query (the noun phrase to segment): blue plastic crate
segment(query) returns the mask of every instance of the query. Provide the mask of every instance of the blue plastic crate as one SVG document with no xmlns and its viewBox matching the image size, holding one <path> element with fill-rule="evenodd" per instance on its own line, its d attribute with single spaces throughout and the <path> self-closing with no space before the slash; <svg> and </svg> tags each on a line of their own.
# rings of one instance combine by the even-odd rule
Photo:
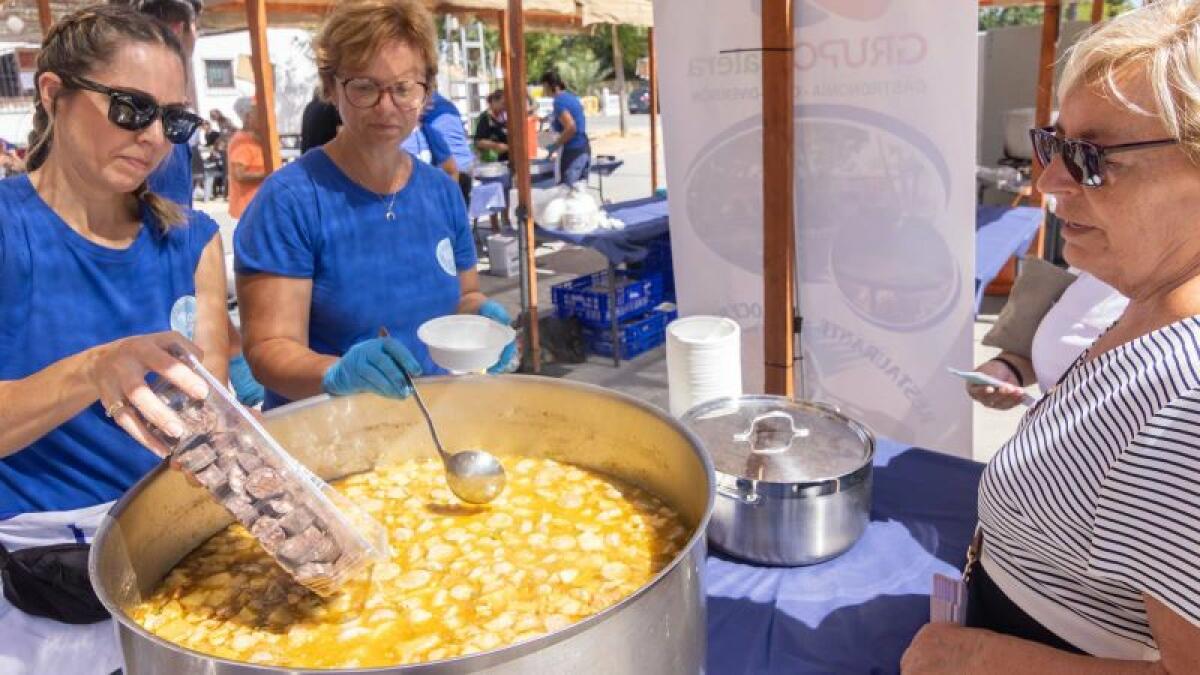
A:
<svg viewBox="0 0 1200 675">
<path fill-rule="evenodd" d="M 620 355 L 622 359 L 630 359 L 662 344 L 665 340 L 665 327 L 679 315 L 674 305 L 669 303 L 658 306 L 644 315 L 623 323 L 619 328 L 618 338 L 621 346 Z M 611 330 L 584 326 L 582 333 L 589 352 L 602 356 L 611 357 L 613 353 Z"/>
<path fill-rule="evenodd" d="M 656 274 L 661 277 L 663 284 L 663 300 L 667 302 L 676 302 L 673 263 L 669 233 L 645 242 L 647 254 L 643 260 L 629 265 L 629 273 L 636 278 L 643 278 L 647 276 Z"/>
<path fill-rule="evenodd" d="M 673 262 L 670 238 L 668 233 L 647 242 L 648 253 L 646 257 L 642 262 L 645 267 L 651 270 L 669 270 L 673 269 Z"/>
<path fill-rule="evenodd" d="M 607 271 L 602 271 L 552 286 L 551 295 L 559 318 L 575 317 L 586 326 L 605 327 L 611 324 Z M 641 314 L 663 301 L 662 274 L 647 274 L 641 279 L 622 272 L 618 272 L 617 305 L 617 316 L 619 321 Z"/>
</svg>

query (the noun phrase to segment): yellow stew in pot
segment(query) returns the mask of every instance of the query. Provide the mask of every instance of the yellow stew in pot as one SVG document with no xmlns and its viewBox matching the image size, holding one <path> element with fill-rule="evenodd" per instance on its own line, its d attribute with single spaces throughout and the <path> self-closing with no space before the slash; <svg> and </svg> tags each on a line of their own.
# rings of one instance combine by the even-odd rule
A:
<svg viewBox="0 0 1200 675">
<path fill-rule="evenodd" d="M 334 485 L 388 528 L 393 555 L 389 562 L 376 564 L 330 598 L 321 598 L 289 579 L 241 525 L 230 525 L 183 559 L 149 598 L 131 610 L 132 619 L 157 636 L 205 654 L 258 664 L 308 668 L 375 667 L 432 661 L 486 651 L 555 631 L 611 606 L 645 584 L 682 550 L 690 533 L 676 512 L 646 491 L 591 471 L 547 459 L 509 458 L 509 486 L 497 500 L 483 508 L 461 504 L 445 488 L 441 464 L 430 460 L 412 461 L 345 478 Z"/>
</svg>

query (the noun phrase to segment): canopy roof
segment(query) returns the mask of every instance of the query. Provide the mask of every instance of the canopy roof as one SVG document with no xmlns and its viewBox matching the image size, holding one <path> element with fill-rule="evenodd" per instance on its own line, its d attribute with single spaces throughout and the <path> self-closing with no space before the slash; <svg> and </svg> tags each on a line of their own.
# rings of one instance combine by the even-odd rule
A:
<svg viewBox="0 0 1200 675">
<path fill-rule="evenodd" d="M 296 27 L 309 28 L 317 26 L 338 0 L 266 0 L 267 22 L 271 27 Z M 524 4 L 526 25 L 533 29 L 558 30 L 582 28 L 581 13 L 576 0 L 528 0 Z M 244 28 L 246 24 L 245 0 L 209 0 L 201 17 L 200 26 L 202 32 Z M 427 6 L 436 14 L 476 15 L 480 20 L 495 24 L 499 12 L 507 7 L 507 0 L 425 0 Z"/>
<path fill-rule="evenodd" d="M 526 25 L 529 29 L 559 31 L 581 30 L 593 24 L 608 23 L 641 26 L 653 26 L 652 0 L 524 0 Z M 0 0 L 0 42 L 40 42 L 41 36 L 37 0 Z M 269 26 L 314 28 L 338 0 L 266 0 Z M 201 32 L 214 32 L 246 28 L 244 0 L 207 0 L 200 24 Z M 507 0 L 425 0 L 431 10 L 439 14 L 475 15 L 486 23 L 495 24 L 499 13 L 507 8 Z M 99 0 L 49 0 L 51 16 L 58 17 L 84 6 L 94 4 Z M 992 7 L 1043 4 L 1043 0 L 977 0 L 981 7 Z"/>
</svg>

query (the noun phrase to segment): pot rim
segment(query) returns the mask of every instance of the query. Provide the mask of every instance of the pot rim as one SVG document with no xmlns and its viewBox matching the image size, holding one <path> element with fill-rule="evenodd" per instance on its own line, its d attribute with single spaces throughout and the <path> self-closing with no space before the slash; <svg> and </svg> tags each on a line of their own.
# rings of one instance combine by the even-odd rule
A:
<svg viewBox="0 0 1200 675">
<path fill-rule="evenodd" d="M 719 497 L 745 499 L 743 498 L 796 499 L 808 499 L 846 492 L 861 485 L 870 478 L 873 472 L 873 463 L 867 463 L 855 470 L 839 477 L 814 481 L 796 482 L 775 482 L 750 479 L 716 470 L 717 493 Z M 726 494 L 725 490 L 732 491 L 736 495 Z"/>
<path fill-rule="evenodd" d="M 424 378 L 427 382 L 460 381 L 464 378 L 502 378 L 537 383 L 552 381 L 558 385 L 615 398 L 646 412 L 679 430 L 691 445 L 709 478 L 708 493 L 702 517 L 678 555 L 651 579 L 616 604 L 560 630 L 487 651 L 435 661 L 364 668 L 302 668 L 255 664 L 206 654 L 159 637 L 135 622 L 110 598 L 107 590 L 97 583 L 99 563 L 96 542 L 105 538 L 113 528 L 118 514 L 168 467 L 164 460 L 130 488 L 106 514 L 93 539 L 88 561 L 89 579 L 100 601 L 118 625 L 159 646 L 225 665 L 254 668 L 263 672 L 294 674 L 299 672 L 362 673 L 389 673 L 401 668 L 417 671 L 467 665 L 484 667 L 511 661 L 567 639 L 607 620 L 657 586 L 699 548 L 706 546 L 707 530 L 714 510 L 716 486 L 715 470 L 711 456 L 699 438 L 683 423 L 658 407 L 624 393 L 587 383 L 520 374 L 490 375 L 470 374 Z M 263 416 L 272 418 L 319 404 L 331 398 L 327 393 L 290 403 L 268 412 Z M 353 396 L 373 396 L 373 394 L 356 394 Z"/>
</svg>

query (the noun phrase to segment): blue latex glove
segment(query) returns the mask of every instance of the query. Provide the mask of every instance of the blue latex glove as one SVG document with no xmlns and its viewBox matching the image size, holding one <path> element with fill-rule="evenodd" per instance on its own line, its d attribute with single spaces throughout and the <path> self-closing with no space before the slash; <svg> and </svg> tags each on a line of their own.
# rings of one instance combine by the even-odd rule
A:
<svg viewBox="0 0 1200 675">
<path fill-rule="evenodd" d="M 253 407 L 263 402 L 265 395 L 265 389 L 254 377 L 248 363 L 241 353 L 240 353 L 229 362 L 229 378 L 239 402 L 246 406 Z"/>
<path fill-rule="evenodd" d="M 421 366 L 405 346 L 391 337 L 370 339 L 355 345 L 342 356 L 340 360 L 327 370 L 322 379 L 323 390 L 332 395 L 346 395 L 363 392 L 370 392 L 394 398 L 405 398 L 411 394 L 412 389 L 407 382 L 402 369 L 414 378 L 422 374 Z"/>
<path fill-rule="evenodd" d="M 552 155 L 556 153 L 560 147 L 557 142 L 552 142 L 545 148 L 548 154 Z"/>
<path fill-rule="evenodd" d="M 478 314 L 511 328 L 512 320 L 506 309 L 498 301 L 488 299 L 479 307 Z M 516 339 L 505 346 L 497 363 L 488 369 L 488 372 L 494 374 L 504 372 L 510 367 L 516 356 Z"/>
</svg>

